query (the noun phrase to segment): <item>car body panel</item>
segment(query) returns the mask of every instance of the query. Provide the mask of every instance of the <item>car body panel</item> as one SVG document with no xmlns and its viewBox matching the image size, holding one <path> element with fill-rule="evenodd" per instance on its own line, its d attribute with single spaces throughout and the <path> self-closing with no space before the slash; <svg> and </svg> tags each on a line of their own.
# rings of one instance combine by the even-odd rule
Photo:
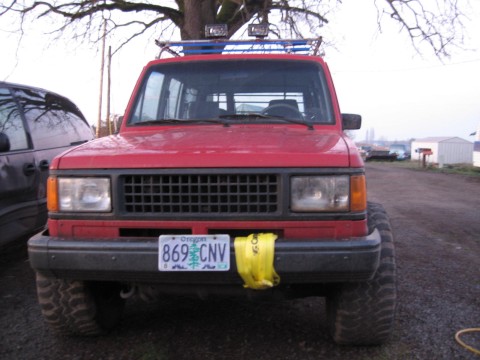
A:
<svg viewBox="0 0 480 360">
<path fill-rule="evenodd" d="M 351 151 L 351 143 L 335 131 L 322 130 L 320 126 L 311 131 L 302 125 L 235 125 L 225 128 L 221 125 L 197 125 L 178 127 L 151 127 L 140 132 L 130 132 L 120 135 L 98 139 L 56 159 L 53 168 L 76 169 L 87 168 L 155 168 L 159 166 L 163 168 L 194 167 L 204 168 L 215 167 L 283 167 L 303 166 L 307 167 L 332 166 L 338 167 L 361 166 L 361 162 L 356 153 Z M 224 160 L 228 157 L 229 161 Z"/>
<path fill-rule="evenodd" d="M 41 89 L 22 85 L 0 82 L 0 131 L 9 137 L 10 147 L 8 151 L 0 152 L 0 246 L 4 245 L 40 230 L 45 226 L 47 218 L 46 199 L 46 183 L 49 172 L 49 167 L 54 157 L 73 146 L 72 143 L 87 141 L 93 139 L 93 133 L 80 111 L 67 99 L 60 95 Z M 67 125 L 65 129 L 60 127 Z"/>
</svg>

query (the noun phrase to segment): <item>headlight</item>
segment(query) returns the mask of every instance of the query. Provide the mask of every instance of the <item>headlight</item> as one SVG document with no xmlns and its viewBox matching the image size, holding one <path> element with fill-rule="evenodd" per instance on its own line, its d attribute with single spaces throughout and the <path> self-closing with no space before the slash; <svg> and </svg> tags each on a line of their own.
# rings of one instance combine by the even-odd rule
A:
<svg viewBox="0 0 480 360">
<path fill-rule="evenodd" d="M 57 178 L 58 200 L 58 207 L 59 211 L 68 212 L 107 212 L 111 211 L 111 205 L 110 182 L 109 178 L 62 178 Z"/>
<path fill-rule="evenodd" d="M 350 187 L 349 176 L 297 176 L 291 178 L 291 209 L 295 212 L 315 212 L 338 211 L 349 211 L 349 193 Z"/>
</svg>

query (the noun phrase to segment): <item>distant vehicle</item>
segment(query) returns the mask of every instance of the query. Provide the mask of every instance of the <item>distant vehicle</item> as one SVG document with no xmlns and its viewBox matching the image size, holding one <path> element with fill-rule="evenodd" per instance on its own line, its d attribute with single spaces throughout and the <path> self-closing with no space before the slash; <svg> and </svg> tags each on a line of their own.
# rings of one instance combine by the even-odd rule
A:
<svg viewBox="0 0 480 360">
<path fill-rule="evenodd" d="M 372 146 L 368 146 L 364 145 L 365 146 L 361 146 L 358 148 L 359 152 L 364 160 L 365 160 L 368 153 L 372 150 Z"/>
<path fill-rule="evenodd" d="M 410 154 L 406 145 L 404 144 L 393 144 L 390 146 L 389 153 L 392 154 L 396 154 L 396 160 L 406 160 L 411 158 Z"/>
<path fill-rule="evenodd" d="M 34 233 L 40 230 L 45 226 L 47 218 L 46 197 L 46 186 L 51 160 L 57 155 L 73 146 L 89 141 L 94 137 L 92 130 L 79 109 L 71 101 L 64 97 L 42 89 L 3 82 L 0 83 L 0 246 Z"/>
<path fill-rule="evenodd" d="M 365 145 L 360 147 L 359 151 L 364 161 L 371 161 L 375 160 L 382 161 L 393 161 L 397 160 L 397 156 L 395 153 L 391 153 L 388 149 L 382 147 L 374 146 L 369 146 Z"/>
</svg>

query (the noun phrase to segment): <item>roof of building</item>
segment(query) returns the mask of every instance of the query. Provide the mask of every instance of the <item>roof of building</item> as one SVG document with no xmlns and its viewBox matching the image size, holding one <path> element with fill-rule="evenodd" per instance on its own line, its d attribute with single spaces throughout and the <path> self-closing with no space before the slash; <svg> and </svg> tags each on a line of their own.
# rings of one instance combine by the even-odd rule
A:
<svg viewBox="0 0 480 360">
<path fill-rule="evenodd" d="M 463 139 L 459 137 L 427 137 L 429 138 L 417 139 L 413 142 L 435 143 L 446 142 L 453 142 L 460 143 L 458 142 L 467 143 L 471 143 L 470 141 Z"/>
</svg>

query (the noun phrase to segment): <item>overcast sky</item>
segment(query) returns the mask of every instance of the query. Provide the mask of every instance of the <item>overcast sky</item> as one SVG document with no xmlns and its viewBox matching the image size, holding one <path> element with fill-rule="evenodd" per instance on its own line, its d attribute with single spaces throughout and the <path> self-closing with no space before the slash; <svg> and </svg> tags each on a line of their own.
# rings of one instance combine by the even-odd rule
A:
<svg viewBox="0 0 480 360">
<path fill-rule="evenodd" d="M 474 0 L 469 14 L 471 21 L 466 21 L 468 41 L 465 46 L 468 50 L 456 51 L 450 59 L 439 60 L 429 52 L 425 52 L 422 57 L 415 52 L 406 34 L 399 34 L 393 23 L 384 22 L 382 34 L 377 31 L 375 6 L 366 7 L 364 2 L 345 2 L 338 14 L 330 20 L 330 32 L 335 31 L 336 49 L 327 48 L 325 56 L 333 75 L 342 111 L 362 114 L 363 126 L 354 136 L 357 141 L 365 139 L 367 131 L 374 131 L 375 139 L 392 141 L 433 136 L 456 136 L 475 142 L 475 137 L 469 135 L 480 127 L 480 1 Z M 75 102 L 86 116 L 90 123 L 95 124 L 98 117 L 98 102 L 100 61 L 99 50 L 90 45 L 79 45 L 66 38 L 51 45 L 51 38 L 43 35 L 41 27 L 33 25 L 18 47 L 18 34 L 9 34 L 12 24 L 6 17 L 0 17 L 0 80 L 31 85 L 48 89 L 66 96 Z M 123 113 L 136 80 L 145 63 L 154 58 L 158 51 L 151 39 L 144 39 L 126 48 L 112 58 L 112 113 Z"/>
<path fill-rule="evenodd" d="M 456 136 L 475 142 L 475 136 L 468 136 L 480 126 L 480 0 L 471 1 L 472 8 L 469 12 L 470 21 L 465 21 L 467 36 L 465 46 L 468 50 L 456 50 L 449 59 L 440 60 L 426 50 L 421 57 L 414 50 L 409 39 L 405 33 L 400 34 L 392 22 L 384 22 L 382 34 L 377 33 L 375 27 L 376 12 L 374 8 L 365 7 L 364 2 L 356 1 L 349 4 L 334 20 L 345 34 L 345 39 L 337 45 L 338 51 L 327 51 L 326 56 L 335 81 L 342 111 L 360 113 L 363 118 L 363 127 L 356 136 L 356 140 L 364 139 L 367 130 L 374 129 L 376 139 L 384 138 L 390 141 L 435 136 Z M 349 23 L 348 28 L 342 28 L 341 23 Z M 362 16 L 354 15 L 362 12 Z"/>
</svg>

